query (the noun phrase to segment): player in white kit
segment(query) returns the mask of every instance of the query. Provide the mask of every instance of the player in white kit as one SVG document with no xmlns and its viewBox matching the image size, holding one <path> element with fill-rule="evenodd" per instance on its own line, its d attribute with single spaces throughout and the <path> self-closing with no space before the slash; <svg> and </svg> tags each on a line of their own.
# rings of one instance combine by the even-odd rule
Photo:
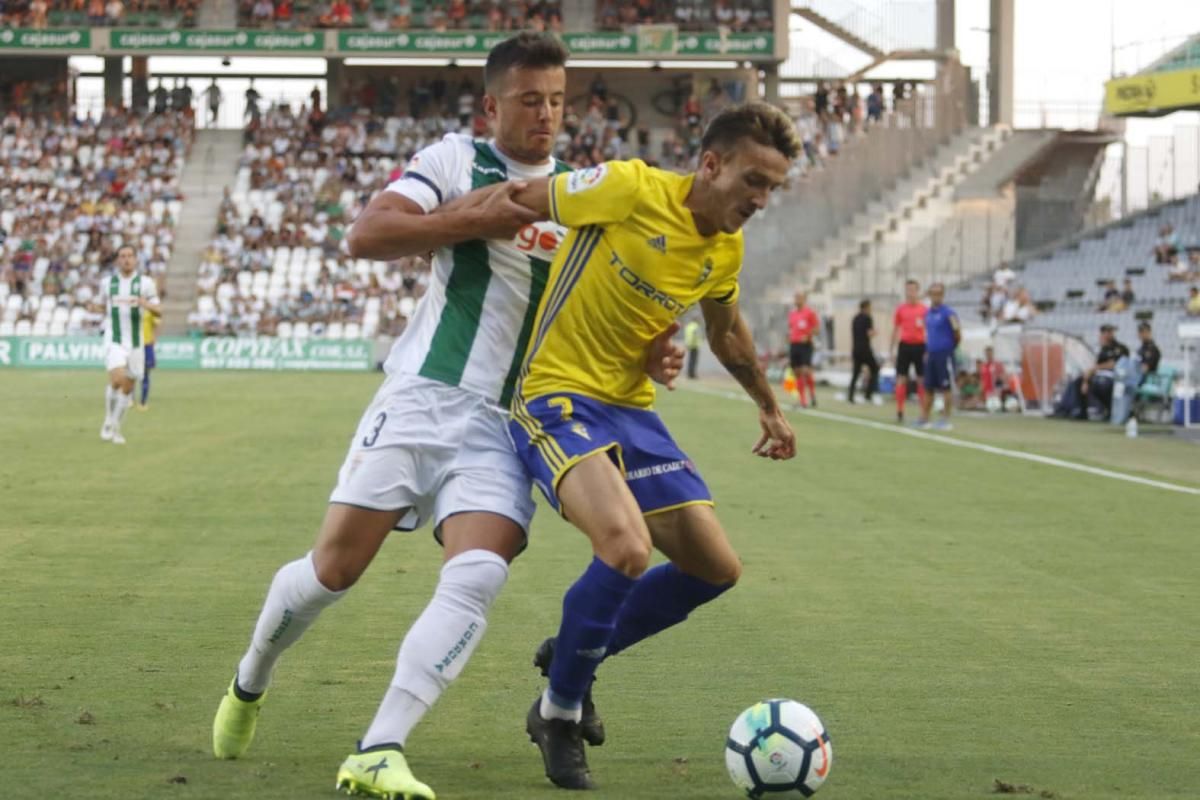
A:
<svg viewBox="0 0 1200 800">
<path fill-rule="evenodd" d="M 117 271 L 101 284 L 105 315 L 105 364 L 108 375 L 106 390 L 106 414 L 100 433 L 100 439 L 122 445 L 126 443 L 121 427 L 125 414 L 133 403 L 133 387 L 142 380 L 145 368 L 143 333 L 143 318 L 146 313 L 161 314 L 157 289 L 154 279 L 137 271 L 137 253 L 132 245 L 123 245 L 117 253 Z"/>
<path fill-rule="evenodd" d="M 412 775 L 402 751 L 410 731 L 463 668 L 487 628 L 487 613 L 506 581 L 509 564 L 524 547 L 534 508 L 529 477 L 513 452 L 506 430 L 507 410 L 525 354 L 552 258 L 566 231 L 553 223 L 534 223 L 534 215 L 510 200 L 522 180 L 568 169 L 550 156 L 563 114 L 566 51 L 553 37 L 524 33 L 495 46 L 486 62 L 484 107 L 496 136 L 488 143 L 453 133 L 414 156 L 403 176 L 374 199 L 353 226 L 348 240 L 353 256 L 387 260 L 434 250 L 433 281 L 385 365 L 387 378 L 359 423 L 313 551 L 280 569 L 272 583 L 250 643 L 214 720 L 213 743 L 215 756 L 235 759 L 247 750 L 274 666 L 280 654 L 361 576 L 392 529 L 411 530 L 431 521 L 445 559 L 433 598 L 409 630 L 399 650 L 396 671 L 371 726 L 337 773 L 338 788 L 390 800 L 433 800 L 435 792 Z M 671 381 L 682 363 L 681 352 L 662 337 L 647 355 L 647 371 L 659 382 Z M 501 184 L 496 191 L 465 195 L 490 184 Z"/>
</svg>

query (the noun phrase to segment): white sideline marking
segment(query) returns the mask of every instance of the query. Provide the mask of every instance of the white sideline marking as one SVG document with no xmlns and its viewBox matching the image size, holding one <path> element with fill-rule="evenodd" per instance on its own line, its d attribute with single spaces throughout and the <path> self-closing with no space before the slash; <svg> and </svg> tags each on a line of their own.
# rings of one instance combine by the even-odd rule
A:
<svg viewBox="0 0 1200 800">
<path fill-rule="evenodd" d="M 811 416 L 926 440 L 944 444 L 1076 471 L 1107 478 L 1196 496 L 1200 496 L 1200 489 L 1091 466 L 1047 456 L 1007 449 L 985 444 L 933 434 L 896 425 L 813 409 L 803 411 L 803 416 Z M 744 394 L 698 386 L 687 386 L 685 390 L 750 403 L 751 399 Z"/>
</svg>

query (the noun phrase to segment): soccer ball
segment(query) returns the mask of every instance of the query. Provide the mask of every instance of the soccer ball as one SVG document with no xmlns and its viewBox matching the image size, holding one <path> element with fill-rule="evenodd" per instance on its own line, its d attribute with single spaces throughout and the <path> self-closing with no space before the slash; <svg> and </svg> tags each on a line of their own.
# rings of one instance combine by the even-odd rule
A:
<svg viewBox="0 0 1200 800">
<path fill-rule="evenodd" d="M 788 699 L 769 699 L 747 708 L 734 722 L 725 746 L 726 765 L 732 781 L 751 798 L 761 798 L 764 794 L 797 792 L 806 797 L 810 796 L 826 781 L 832 761 L 832 749 L 829 736 L 817 715 L 805 705 Z"/>
</svg>

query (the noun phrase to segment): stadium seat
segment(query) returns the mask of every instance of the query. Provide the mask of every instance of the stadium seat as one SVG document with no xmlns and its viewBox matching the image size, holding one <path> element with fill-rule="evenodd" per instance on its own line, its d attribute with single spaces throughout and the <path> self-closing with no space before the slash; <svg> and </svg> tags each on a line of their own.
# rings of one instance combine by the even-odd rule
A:
<svg viewBox="0 0 1200 800">
<path fill-rule="evenodd" d="M 48 335 L 53 336 L 64 336 L 67 332 L 67 326 L 66 321 L 54 320 L 49 327 Z"/>
<path fill-rule="evenodd" d="M 28 336 L 32 334 L 32 325 L 29 320 L 24 319 L 17 322 L 14 329 L 14 336 Z"/>
<path fill-rule="evenodd" d="M 351 322 L 346 324 L 343 333 L 343 338 L 348 339 L 356 339 L 361 338 L 362 334 L 360 323 Z"/>
<path fill-rule="evenodd" d="M 19 295 L 13 294 L 8 297 L 5 307 L 9 317 L 16 317 L 20 312 L 24 303 L 23 298 Z"/>
<path fill-rule="evenodd" d="M 305 339 L 310 336 L 310 327 L 308 322 L 300 321 L 293 324 L 292 334 L 292 338 Z"/>
<path fill-rule="evenodd" d="M 412 297 L 406 296 L 401 298 L 398 304 L 398 309 L 401 314 L 402 315 L 407 318 L 411 317 L 416 308 L 416 300 Z"/>
<path fill-rule="evenodd" d="M 330 323 L 324 333 L 325 338 L 332 339 L 340 339 L 344 338 L 344 327 L 343 323 L 334 321 Z"/>
<path fill-rule="evenodd" d="M 291 322 L 287 321 L 282 321 L 277 325 L 276 336 L 279 338 L 291 338 L 293 334 L 293 326 Z"/>
<path fill-rule="evenodd" d="M 0 336 L 11 336 L 15 335 L 14 327 L 14 323 L 4 320 L 0 322 Z"/>
</svg>

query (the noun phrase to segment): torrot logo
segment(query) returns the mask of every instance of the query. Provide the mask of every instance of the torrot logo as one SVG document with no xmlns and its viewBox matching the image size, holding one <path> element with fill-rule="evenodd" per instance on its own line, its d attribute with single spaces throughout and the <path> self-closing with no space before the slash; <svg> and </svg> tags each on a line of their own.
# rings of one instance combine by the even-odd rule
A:
<svg viewBox="0 0 1200 800">
<path fill-rule="evenodd" d="M 0 365 L 11 366 L 13 363 L 11 352 L 11 342 L 0 340 Z"/>
</svg>

